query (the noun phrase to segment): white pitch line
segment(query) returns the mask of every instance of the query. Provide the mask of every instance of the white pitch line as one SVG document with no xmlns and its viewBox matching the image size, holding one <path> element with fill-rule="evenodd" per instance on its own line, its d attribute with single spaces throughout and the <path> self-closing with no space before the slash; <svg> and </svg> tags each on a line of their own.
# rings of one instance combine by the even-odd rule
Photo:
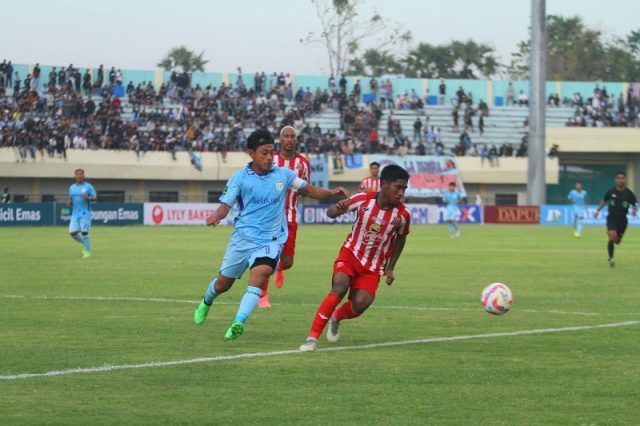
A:
<svg viewBox="0 0 640 426">
<path fill-rule="evenodd" d="M 38 296 L 16 295 L 0 295 L 0 298 L 11 299 L 63 300 L 94 301 L 122 301 L 189 304 L 196 305 L 200 300 L 194 300 L 163 298 L 132 297 L 124 296 Z M 636 313 L 624 313 L 614 312 L 604 313 L 573 311 L 550 310 L 546 311 L 530 309 L 519 309 L 520 312 L 543 314 L 573 315 L 580 316 L 633 316 L 640 315 L 640 312 Z M 391 305 L 373 305 L 372 309 L 408 310 L 429 311 L 466 311 L 470 312 L 481 311 L 481 308 L 464 308 L 430 307 L 403 306 Z M 317 307 L 317 304 L 297 303 L 273 303 L 272 306 L 297 307 Z M 215 301 L 216 305 L 237 305 L 237 302 L 229 302 Z"/>
<path fill-rule="evenodd" d="M 26 373 L 10 375 L 0 375 L 0 380 L 15 380 L 35 378 L 60 376 L 74 374 L 82 374 L 106 372 L 121 370 L 165 367 L 192 364 L 257 358 L 301 354 L 300 350 L 284 350 L 280 351 L 246 353 L 234 355 L 226 355 L 179 360 L 154 362 L 135 364 L 113 365 L 106 365 L 99 367 L 76 368 L 72 369 L 50 371 L 43 373 Z M 320 349 L 316 352 L 330 352 L 354 350 L 362 350 L 432 343 L 438 343 L 489 338 L 558 333 L 607 328 L 611 328 L 638 325 L 640 321 L 628 321 L 623 322 L 592 325 L 542 329 L 522 330 L 518 331 L 444 337 L 388 342 L 359 345 L 332 347 Z"/>
<path fill-rule="evenodd" d="M 68 300 L 91 301 L 131 301 L 148 302 L 171 303 L 180 303 L 197 304 L 199 301 L 181 299 L 159 298 L 134 297 L 118 296 L 38 296 L 16 295 L 0 295 L 0 298 L 17 299 L 26 299 L 49 300 Z"/>
</svg>

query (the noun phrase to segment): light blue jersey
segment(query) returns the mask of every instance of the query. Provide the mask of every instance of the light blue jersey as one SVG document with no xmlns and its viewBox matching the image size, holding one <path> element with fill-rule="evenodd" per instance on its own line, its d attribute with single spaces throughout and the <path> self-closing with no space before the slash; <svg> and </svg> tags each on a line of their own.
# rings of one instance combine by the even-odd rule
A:
<svg viewBox="0 0 640 426">
<path fill-rule="evenodd" d="M 91 198 L 96 198 L 96 193 L 94 187 L 86 181 L 81 184 L 73 183 L 69 188 L 69 197 L 72 202 L 72 218 L 78 219 L 81 218 L 91 218 L 91 212 L 90 201 L 83 198 L 84 194 Z"/>
<path fill-rule="evenodd" d="M 588 193 L 584 190 L 579 191 L 579 192 L 574 189 L 569 193 L 567 198 L 573 203 L 573 209 L 574 215 L 583 216 L 585 212 L 585 206 L 586 200 Z"/>
<path fill-rule="evenodd" d="M 453 191 L 454 192 L 447 191 L 442 195 L 443 200 L 447 205 L 447 215 L 446 220 L 458 220 L 460 215 L 460 211 L 458 207 L 458 202 L 461 200 L 462 196 L 461 192 L 457 190 Z"/>
<path fill-rule="evenodd" d="M 265 257 L 272 258 L 277 262 L 280 251 L 287 238 L 288 231 L 285 212 L 285 203 L 288 189 L 302 189 L 307 185 L 306 181 L 298 178 L 297 173 L 287 168 L 281 168 L 274 166 L 270 172 L 265 175 L 259 175 L 252 170 L 250 162 L 247 167 L 232 176 L 228 182 L 224 192 L 218 201 L 238 209 L 238 214 L 234 221 L 234 231 L 232 235 L 220 269 L 222 275 L 232 278 L 240 278 L 244 271 L 253 264 L 257 258 Z"/>
<path fill-rule="evenodd" d="M 234 221 L 235 233 L 248 241 L 257 242 L 274 242 L 282 244 L 287 241 L 287 229 L 286 218 L 284 214 L 287 190 L 291 188 L 298 190 L 303 188 L 308 184 L 303 180 L 298 178 L 297 173 L 289 169 L 274 166 L 270 172 L 264 175 L 260 175 L 251 170 L 251 162 L 247 167 L 233 175 L 228 182 L 224 192 L 219 201 L 230 206 L 236 206 L 240 212 Z"/>
</svg>

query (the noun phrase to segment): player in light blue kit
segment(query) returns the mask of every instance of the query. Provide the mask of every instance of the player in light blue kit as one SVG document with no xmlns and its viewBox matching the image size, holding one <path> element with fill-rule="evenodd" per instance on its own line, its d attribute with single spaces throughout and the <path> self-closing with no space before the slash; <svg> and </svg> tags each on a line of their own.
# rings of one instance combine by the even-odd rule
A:
<svg viewBox="0 0 640 426">
<path fill-rule="evenodd" d="M 456 237 L 460 237 L 460 230 L 457 222 L 460 218 L 460 211 L 458 205 L 462 199 L 462 193 L 456 189 L 456 183 L 450 181 L 448 191 L 444 193 L 442 197 L 443 201 L 447 206 L 446 219 L 448 223 L 450 238 Z"/>
<path fill-rule="evenodd" d="M 85 181 L 85 173 L 83 169 L 78 169 L 74 171 L 75 183 L 69 186 L 69 199 L 65 204 L 72 209 L 71 220 L 69 226 L 69 232 L 71 237 L 77 242 L 83 245 L 83 258 L 87 258 L 91 256 L 91 239 L 89 234 L 91 223 L 91 208 L 90 203 L 97 200 L 95 189 L 91 184 Z"/>
<path fill-rule="evenodd" d="M 582 184 L 579 180 L 575 185 L 575 189 L 570 191 L 567 198 L 572 202 L 573 206 L 573 215 L 574 233 L 574 237 L 579 238 L 581 237 L 583 226 L 582 222 L 585 217 L 586 213 L 586 201 L 588 193 L 583 190 Z"/>
<path fill-rule="evenodd" d="M 312 186 L 302 179 L 293 170 L 273 166 L 274 140 L 270 132 L 265 130 L 257 130 L 250 135 L 247 141 L 248 152 L 252 160 L 246 167 L 231 177 L 220 199 L 221 204 L 207 220 L 207 226 L 216 226 L 227 216 L 231 208 L 236 206 L 240 212 L 234 221 L 234 230 L 231 237 L 217 277 L 212 280 L 194 314 L 194 321 L 198 326 L 205 321 L 213 301 L 221 294 L 229 290 L 236 280 L 240 278 L 246 269 L 250 269 L 249 283 L 234 320 L 225 335 L 225 340 L 230 341 L 239 337 L 244 332 L 244 323 L 257 307 L 262 291 L 262 285 L 274 271 L 282 248 L 287 239 L 288 228 L 284 208 L 288 189 L 297 190 L 299 194 L 316 199 L 325 199 L 331 197 L 348 196 L 348 192 L 341 187 L 331 190 Z"/>
</svg>

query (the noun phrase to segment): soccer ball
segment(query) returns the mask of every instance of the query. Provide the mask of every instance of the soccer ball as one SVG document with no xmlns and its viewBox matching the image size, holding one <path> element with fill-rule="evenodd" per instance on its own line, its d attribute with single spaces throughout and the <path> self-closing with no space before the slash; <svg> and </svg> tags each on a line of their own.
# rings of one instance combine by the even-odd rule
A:
<svg viewBox="0 0 640 426">
<path fill-rule="evenodd" d="M 509 311 L 513 303 L 513 296 L 511 291 L 508 286 L 502 283 L 493 283 L 484 288 L 481 297 L 481 303 L 484 310 L 490 314 L 497 315 L 501 315 Z"/>
</svg>

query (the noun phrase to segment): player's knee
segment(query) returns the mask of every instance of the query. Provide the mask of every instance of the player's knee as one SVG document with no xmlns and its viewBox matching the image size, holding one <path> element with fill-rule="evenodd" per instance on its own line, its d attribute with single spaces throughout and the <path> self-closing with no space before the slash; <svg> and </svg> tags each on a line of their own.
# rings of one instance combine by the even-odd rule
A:
<svg viewBox="0 0 640 426">
<path fill-rule="evenodd" d="M 372 298 L 369 299 L 363 298 L 352 301 L 352 308 L 354 312 L 358 314 L 362 314 L 371 304 L 373 300 Z"/>
<path fill-rule="evenodd" d="M 349 286 L 341 283 L 335 283 L 335 281 L 332 285 L 332 292 L 341 298 L 343 298 L 346 294 L 348 292 Z"/>
<path fill-rule="evenodd" d="M 73 232 L 69 233 L 69 234 L 71 238 L 75 238 L 78 234 L 78 232 Z"/>
<path fill-rule="evenodd" d="M 219 275 L 216 281 L 215 285 L 215 289 L 216 293 L 223 293 L 229 290 L 235 281 L 235 279 L 233 278 L 226 277 L 222 275 Z"/>
<path fill-rule="evenodd" d="M 81 234 L 84 236 L 86 236 L 90 233 L 88 232 L 83 232 Z"/>
</svg>

